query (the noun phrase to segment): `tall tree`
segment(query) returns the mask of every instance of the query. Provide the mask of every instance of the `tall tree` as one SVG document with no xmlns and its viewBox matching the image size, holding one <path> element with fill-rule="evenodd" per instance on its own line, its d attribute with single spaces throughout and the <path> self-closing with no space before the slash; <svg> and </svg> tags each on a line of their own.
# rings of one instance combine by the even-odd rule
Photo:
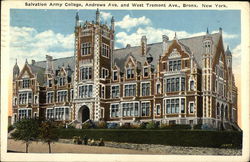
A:
<svg viewBox="0 0 250 162">
<path fill-rule="evenodd" d="M 56 131 L 56 127 L 55 122 L 54 122 L 50 120 L 49 121 L 45 121 L 41 123 L 40 131 L 40 135 L 39 136 L 42 141 L 48 144 L 49 148 L 49 153 L 51 153 L 51 143 L 58 140 L 58 135 Z"/>
<path fill-rule="evenodd" d="M 14 140 L 19 140 L 23 141 L 26 145 L 26 153 L 28 153 L 29 144 L 33 141 L 36 141 L 39 135 L 39 121 L 36 119 L 23 119 L 14 124 L 16 125 L 13 126 L 15 127 L 15 131 L 12 133 L 11 134 L 12 138 L 16 139 Z"/>
</svg>

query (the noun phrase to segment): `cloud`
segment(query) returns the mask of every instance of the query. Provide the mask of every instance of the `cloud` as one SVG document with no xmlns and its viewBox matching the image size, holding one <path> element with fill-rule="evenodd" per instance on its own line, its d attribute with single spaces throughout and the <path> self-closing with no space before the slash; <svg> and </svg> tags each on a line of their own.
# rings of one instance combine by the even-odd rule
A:
<svg viewBox="0 0 250 162">
<path fill-rule="evenodd" d="M 122 20 L 115 23 L 116 26 L 121 28 L 123 29 L 127 29 L 125 30 L 130 31 L 131 28 L 141 25 L 149 25 L 151 24 L 151 20 L 148 18 L 147 18 L 144 16 L 137 18 L 133 18 L 129 16 L 131 15 L 128 15 L 124 16 Z"/>
<path fill-rule="evenodd" d="M 139 28 L 133 33 L 129 34 L 125 32 L 120 32 L 116 34 L 116 43 L 120 44 L 123 48 L 124 47 L 128 44 L 131 44 L 131 46 L 135 46 L 140 45 L 140 40 L 143 35 L 145 35 L 147 38 L 147 43 L 151 43 L 160 42 L 162 41 L 162 35 L 166 35 L 170 38 L 168 39 L 173 39 L 175 35 L 175 32 L 176 32 L 177 36 L 179 39 L 184 38 L 197 36 L 205 34 L 205 32 L 193 33 L 189 33 L 185 31 L 179 31 L 174 31 L 169 29 L 156 28 L 150 27 L 147 27 L 143 28 Z"/>
<path fill-rule="evenodd" d="M 13 67 L 15 63 L 15 59 L 19 60 L 18 61 L 18 65 L 19 65 L 21 69 L 26 59 L 28 59 L 28 62 L 31 62 L 31 58 L 37 61 L 45 60 L 45 55 L 52 55 L 54 59 L 55 58 L 73 56 L 74 46 L 74 34 L 64 35 L 60 33 L 55 33 L 54 31 L 50 30 L 39 32 L 35 29 L 34 28 L 22 27 L 10 27 L 10 31 L 12 31 L 10 34 L 10 57 L 11 63 L 10 61 L 11 68 Z"/>
<path fill-rule="evenodd" d="M 234 34 L 230 34 L 226 32 L 222 31 L 223 40 L 224 39 L 234 39 L 239 37 L 239 35 Z M 218 31 L 212 31 L 211 33 L 213 34 L 214 33 L 218 33 Z"/>
<path fill-rule="evenodd" d="M 101 18 L 105 21 L 106 21 L 112 17 L 111 13 L 107 12 L 102 12 L 101 10 L 100 14 Z"/>
</svg>

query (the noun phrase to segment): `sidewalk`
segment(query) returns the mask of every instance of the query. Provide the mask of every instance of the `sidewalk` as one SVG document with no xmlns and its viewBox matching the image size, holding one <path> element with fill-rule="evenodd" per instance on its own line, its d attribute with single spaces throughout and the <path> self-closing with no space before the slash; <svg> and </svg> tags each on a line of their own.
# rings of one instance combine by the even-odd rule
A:
<svg viewBox="0 0 250 162">
<path fill-rule="evenodd" d="M 51 145 L 52 151 L 52 153 L 84 153 L 103 154 L 149 154 L 149 153 L 145 151 L 133 150 L 127 149 L 113 148 L 109 147 L 91 146 L 82 145 L 70 144 L 60 143 L 56 142 Z M 48 153 L 48 145 L 44 143 L 40 142 L 32 142 L 29 147 L 29 153 Z M 7 149 L 12 152 L 25 152 L 25 145 L 24 143 L 20 141 L 16 141 L 12 139 L 8 139 L 8 144 Z"/>
</svg>

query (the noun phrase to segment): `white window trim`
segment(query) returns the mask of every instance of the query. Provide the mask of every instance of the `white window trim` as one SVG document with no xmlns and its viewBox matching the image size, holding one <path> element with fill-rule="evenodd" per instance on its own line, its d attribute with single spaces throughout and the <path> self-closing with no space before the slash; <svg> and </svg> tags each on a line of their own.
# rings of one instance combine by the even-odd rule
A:
<svg viewBox="0 0 250 162">
<path fill-rule="evenodd" d="M 149 67 L 151 66 L 144 66 L 143 69 L 143 77 L 146 78 L 150 78 L 150 69 L 149 71 L 150 68 Z M 145 76 L 145 70 L 144 72 L 145 68 L 147 68 L 148 70 L 148 76 Z"/>
<path fill-rule="evenodd" d="M 121 115 L 120 104 L 118 103 L 114 103 L 110 104 L 110 118 L 117 118 L 121 117 Z M 111 113 L 112 115 L 112 105 L 118 105 L 118 117 L 112 117 Z"/>
<path fill-rule="evenodd" d="M 155 107 L 156 108 L 155 111 L 156 116 L 160 116 L 161 115 L 161 104 L 156 104 Z M 160 113 L 158 115 L 157 112 L 157 106 L 159 106 L 160 108 Z"/>
<path fill-rule="evenodd" d="M 101 56 L 109 59 L 111 51 L 110 53 L 110 45 L 106 44 L 107 43 L 102 43 L 101 50 Z M 107 47 L 104 47 L 108 49 L 108 56 L 103 55 L 102 51 L 103 45 Z M 106 50 L 106 49 L 105 48 L 105 50 Z"/>
<path fill-rule="evenodd" d="M 140 102 L 138 101 L 135 101 L 131 102 L 121 102 L 120 105 L 119 109 L 120 111 L 120 117 L 141 117 L 141 111 Z M 133 116 L 123 116 L 123 106 L 121 105 L 125 104 L 129 104 L 127 103 L 133 103 L 133 112 L 135 108 L 135 103 L 138 103 L 138 116 L 135 116 L 135 112 Z"/>
<path fill-rule="evenodd" d="M 91 55 L 91 50 L 92 46 L 91 42 L 84 42 L 80 44 L 80 50 L 81 56 L 86 56 Z M 88 54 L 83 54 L 82 49 L 83 44 L 90 44 L 90 50 Z"/>
<path fill-rule="evenodd" d="M 137 96 L 137 84 L 135 83 L 126 83 L 128 84 L 124 84 L 123 87 L 123 97 L 133 97 Z M 125 96 L 125 86 L 128 85 L 135 85 L 135 96 Z"/>
<path fill-rule="evenodd" d="M 189 114 L 195 114 L 193 113 L 195 113 L 195 102 L 194 101 L 190 101 L 188 104 L 188 110 Z M 190 104 L 192 104 L 193 102 L 193 112 L 191 113 L 190 110 Z"/>
<path fill-rule="evenodd" d="M 112 80 L 114 81 L 118 81 L 119 79 L 118 70 L 113 70 L 112 73 Z M 114 80 L 114 72 L 117 72 L 117 80 Z"/>
<path fill-rule="evenodd" d="M 155 90 L 155 94 L 161 94 L 162 90 L 162 85 L 160 81 L 158 80 L 156 83 Z M 160 93 L 158 93 L 157 85 L 159 84 L 160 86 Z"/>
<path fill-rule="evenodd" d="M 53 103 L 55 99 L 54 96 L 55 98 L 55 92 L 53 91 L 48 91 L 46 94 L 46 103 L 48 103 L 48 93 L 53 93 L 53 101 L 50 103 Z M 57 92 L 58 92 L 58 91 L 57 90 Z"/>
<path fill-rule="evenodd" d="M 129 67 L 125 67 L 125 76 L 126 74 L 125 78 L 128 79 L 135 79 L 136 77 L 136 72 L 135 67 L 132 67 L 131 63 L 130 65 L 129 63 Z M 127 71 L 128 69 L 132 70 L 133 68 L 134 71 L 134 77 L 132 78 L 128 78 L 127 75 Z M 131 72 L 132 72 L 132 71 L 131 70 Z M 132 73 L 131 74 L 132 76 Z"/>
<path fill-rule="evenodd" d="M 101 94 L 100 98 L 105 99 L 106 99 L 106 87 L 103 83 L 101 86 Z M 104 86 L 104 96 L 102 96 L 102 89 Z"/>
<path fill-rule="evenodd" d="M 57 118 L 57 121 L 64 121 L 66 120 L 66 111 L 65 113 L 67 107 L 69 111 L 69 121 L 70 119 L 70 107 L 68 106 L 63 106 L 59 107 L 55 107 L 51 109 L 54 109 L 54 119 L 56 114 L 56 109 L 63 108 L 64 112 L 63 119 L 59 119 L 59 120 Z"/>
<path fill-rule="evenodd" d="M 110 98 L 113 98 L 112 93 L 112 88 L 118 86 L 119 88 L 119 94 L 118 99 L 121 95 L 120 94 L 121 90 L 120 92 L 120 85 L 118 84 L 113 84 L 115 85 L 111 85 L 110 94 Z M 117 98 L 116 96 L 115 98 Z"/>
<path fill-rule="evenodd" d="M 107 79 L 109 76 L 109 70 L 106 68 L 102 67 L 101 70 L 101 77 L 99 78 L 103 79 Z M 104 74 L 103 75 L 103 71 L 104 69 L 106 73 L 107 70 L 107 75 Z M 102 76 L 104 75 L 104 77 Z"/>
<path fill-rule="evenodd" d="M 79 71 L 79 80 L 82 81 L 94 79 L 93 78 L 93 74 L 92 76 L 93 72 L 93 66 L 88 66 L 86 65 L 82 66 L 84 65 L 80 66 Z M 88 70 L 88 79 L 82 79 L 82 75 L 81 70 L 82 69 L 84 68 L 87 68 Z M 89 71 L 90 67 L 92 69 L 91 72 L 91 79 L 89 77 L 89 73 L 90 75 Z"/>
<path fill-rule="evenodd" d="M 163 111 L 164 115 L 169 115 L 166 110 L 166 103 L 167 105 L 166 101 L 169 99 L 171 100 L 172 99 L 179 99 L 179 106 L 180 104 L 179 109 L 179 113 L 178 114 L 185 114 L 186 112 L 185 110 L 185 113 L 181 113 L 181 99 L 185 99 L 184 100 L 185 105 L 184 110 L 187 105 L 186 104 L 186 97 L 170 97 L 172 98 L 164 98 L 163 101 Z M 177 113 L 170 113 L 172 114 L 176 114 Z"/>
<path fill-rule="evenodd" d="M 67 93 L 66 92 L 67 96 L 66 94 L 66 100 L 62 102 L 67 102 L 68 100 L 68 90 L 58 90 L 57 93 L 56 101 L 58 102 L 58 93 L 61 92 L 66 91 Z"/>
<path fill-rule="evenodd" d="M 105 118 L 105 109 L 106 108 L 102 107 L 100 109 L 100 116 L 101 118 Z M 102 111 L 103 109 L 103 114 L 101 113 Z"/>
<path fill-rule="evenodd" d="M 32 113 L 32 108 L 20 108 L 19 107 L 18 112 L 17 118 L 19 119 L 19 110 L 26 110 L 26 114 L 28 111 L 29 110 L 31 110 L 31 114 L 30 118 L 32 118 L 32 115 L 33 111 Z M 23 119 L 22 117 L 21 119 Z"/>
<path fill-rule="evenodd" d="M 141 114 L 140 113 L 141 117 L 150 117 L 151 111 L 151 102 L 149 101 L 142 101 L 141 104 L 140 110 L 141 110 L 140 112 Z M 149 112 L 148 116 L 142 116 L 142 104 L 144 103 L 149 103 Z"/>
<path fill-rule="evenodd" d="M 77 86 L 79 87 L 76 89 L 78 89 L 77 93 L 78 99 L 87 98 L 92 98 L 93 96 L 94 89 L 94 85 L 92 84 L 82 84 Z M 89 86 L 92 85 L 92 96 L 88 97 L 88 95 L 84 97 L 84 94 L 83 97 L 80 97 L 80 93 L 79 95 L 80 91 L 80 87 L 87 86 L 88 86 L 87 91 L 88 93 L 89 91 Z M 74 97 L 75 97 L 75 96 L 74 95 Z"/>
<path fill-rule="evenodd" d="M 149 95 L 147 96 L 151 96 L 151 82 L 149 81 L 145 82 L 141 82 L 140 85 L 140 96 L 142 97 L 146 97 L 142 95 L 142 84 L 146 84 L 149 83 Z"/>
</svg>

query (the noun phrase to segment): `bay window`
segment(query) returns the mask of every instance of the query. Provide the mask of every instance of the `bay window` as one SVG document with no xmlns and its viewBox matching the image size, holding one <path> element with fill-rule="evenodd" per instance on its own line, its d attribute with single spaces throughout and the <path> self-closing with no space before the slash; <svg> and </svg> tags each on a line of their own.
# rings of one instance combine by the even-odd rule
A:
<svg viewBox="0 0 250 162">
<path fill-rule="evenodd" d="M 131 96 L 135 96 L 136 92 L 136 84 L 128 84 L 124 86 L 125 88 L 124 87 L 125 91 L 124 96 L 126 97 Z"/>
</svg>

